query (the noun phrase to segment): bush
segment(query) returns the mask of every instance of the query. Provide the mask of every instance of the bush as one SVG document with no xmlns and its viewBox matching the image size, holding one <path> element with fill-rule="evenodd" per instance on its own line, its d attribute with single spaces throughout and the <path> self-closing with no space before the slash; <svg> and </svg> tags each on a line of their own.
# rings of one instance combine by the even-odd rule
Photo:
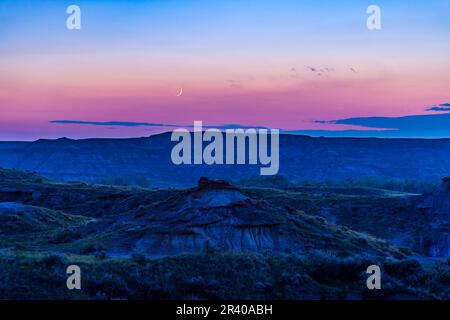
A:
<svg viewBox="0 0 450 320">
<path fill-rule="evenodd" d="M 107 255 L 106 250 L 99 250 L 95 252 L 94 257 L 98 259 L 103 260 L 107 258 Z"/>
<path fill-rule="evenodd" d="M 82 234 L 80 230 L 78 230 L 70 228 L 56 234 L 50 241 L 50 243 L 57 244 L 67 243 L 75 241 L 82 238 Z"/>
<path fill-rule="evenodd" d="M 132 255 L 132 261 L 133 261 L 138 264 L 145 264 L 147 262 L 147 258 L 145 257 L 146 256 L 137 252 L 133 252 Z"/>
<path fill-rule="evenodd" d="M 54 254 L 52 254 L 47 256 L 42 259 L 42 263 L 47 267 L 51 267 L 56 265 L 60 265 L 63 264 L 63 260 L 61 256 Z"/>
<path fill-rule="evenodd" d="M 402 279 L 407 279 L 416 274 L 421 273 L 422 269 L 421 265 L 418 261 L 413 259 L 403 260 L 396 260 L 388 259 L 384 264 L 384 269 L 386 273 L 392 276 Z"/>
</svg>

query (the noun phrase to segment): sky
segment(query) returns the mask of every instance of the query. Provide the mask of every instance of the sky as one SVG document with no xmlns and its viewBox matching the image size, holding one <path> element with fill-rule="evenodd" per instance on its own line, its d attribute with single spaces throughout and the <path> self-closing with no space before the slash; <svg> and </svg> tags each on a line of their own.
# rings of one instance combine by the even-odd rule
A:
<svg viewBox="0 0 450 320">
<path fill-rule="evenodd" d="M 410 1 L 375 1 L 251 0 L 144 0 L 136 1 L 106 0 L 72 1 L 0 0 L 0 140 L 34 140 L 42 138 L 133 137 L 148 136 L 180 126 L 192 126 L 194 120 L 201 120 L 206 126 L 224 128 L 233 126 L 278 128 L 288 133 L 341 136 L 419 137 L 450 137 L 450 120 L 448 104 L 450 100 L 450 0 Z M 376 3 L 381 9 L 381 30 L 368 30 L 366 7 Z M 66 27 L 67 7 L 74 4 L 81 8 L 81 30 L 70 30 Z"/>
</svg>

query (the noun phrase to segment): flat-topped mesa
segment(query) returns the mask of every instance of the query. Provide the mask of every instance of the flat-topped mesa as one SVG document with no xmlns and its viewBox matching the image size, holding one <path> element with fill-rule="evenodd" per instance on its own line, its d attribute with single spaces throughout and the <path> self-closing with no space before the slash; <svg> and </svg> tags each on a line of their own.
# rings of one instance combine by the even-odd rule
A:
<svg viewBox="0 0 450 320">
<path fill-rule="evenodd" d="M 201 189 L 235 189 L 228 181 L 222 180 L 211 180 L 206 177 L 201 177 L 198 182 L 198 187 Z"/>
</svg>

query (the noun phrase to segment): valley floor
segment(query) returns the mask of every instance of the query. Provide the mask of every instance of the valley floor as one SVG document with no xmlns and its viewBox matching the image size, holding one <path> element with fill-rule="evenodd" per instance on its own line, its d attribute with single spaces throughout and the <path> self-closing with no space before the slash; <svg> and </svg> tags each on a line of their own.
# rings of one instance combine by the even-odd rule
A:
<svg viewBox="0 0 450 320">
<path fill-rule="evenodd" d="M 450 266 L 448 256 L 448 222 L 436 206 L 446 195 L 446 188 L 424 196 L 378 189 L 364 188 L 293 187 L 287 188 L 235 187 L 224 181 L 201 180 L 197 188 L 155 190 L 74 183 L 57 183 L 31 173 L 0 169 L 0 299 L 7 299 L 321 299 L 450 299 Z M 378 265 L 381 270 L 382 290 L 368 290 L 366 269 L 371 265 Z M 66 267 L 77 264 L 81 270 L 81 290 L 68 290 Z"/>
</svg>

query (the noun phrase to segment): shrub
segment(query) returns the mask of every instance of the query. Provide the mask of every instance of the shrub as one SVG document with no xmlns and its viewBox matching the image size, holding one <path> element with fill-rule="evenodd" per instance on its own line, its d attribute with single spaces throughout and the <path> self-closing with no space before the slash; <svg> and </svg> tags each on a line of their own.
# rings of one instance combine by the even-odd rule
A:
<svg viewBox="0 0 450 320">
<path fill-rule="evenodd" d="M 148 261 L 147 260 L 146 256 L 137 252 L 133 252 L 132 255 L 132 261 L 133 261 L 138 264 L 144 264 Z"/>
<path fill-rule="evenodd" d="M 106 250 L 102 249 L 97 251 L 96 251 L 94 255 L 94 257 L 98 259 L 103 260 L 107 258 L 107 255 Z"/>
<path fill-rule="evenodd" d="M 42 263 L 47 267 L 51 267 L 57 265 L 63 264 L 63 260 L 61 256 L 54 254 L 52 254 L 47 256 L 42 259 Z"/>
</svg>

